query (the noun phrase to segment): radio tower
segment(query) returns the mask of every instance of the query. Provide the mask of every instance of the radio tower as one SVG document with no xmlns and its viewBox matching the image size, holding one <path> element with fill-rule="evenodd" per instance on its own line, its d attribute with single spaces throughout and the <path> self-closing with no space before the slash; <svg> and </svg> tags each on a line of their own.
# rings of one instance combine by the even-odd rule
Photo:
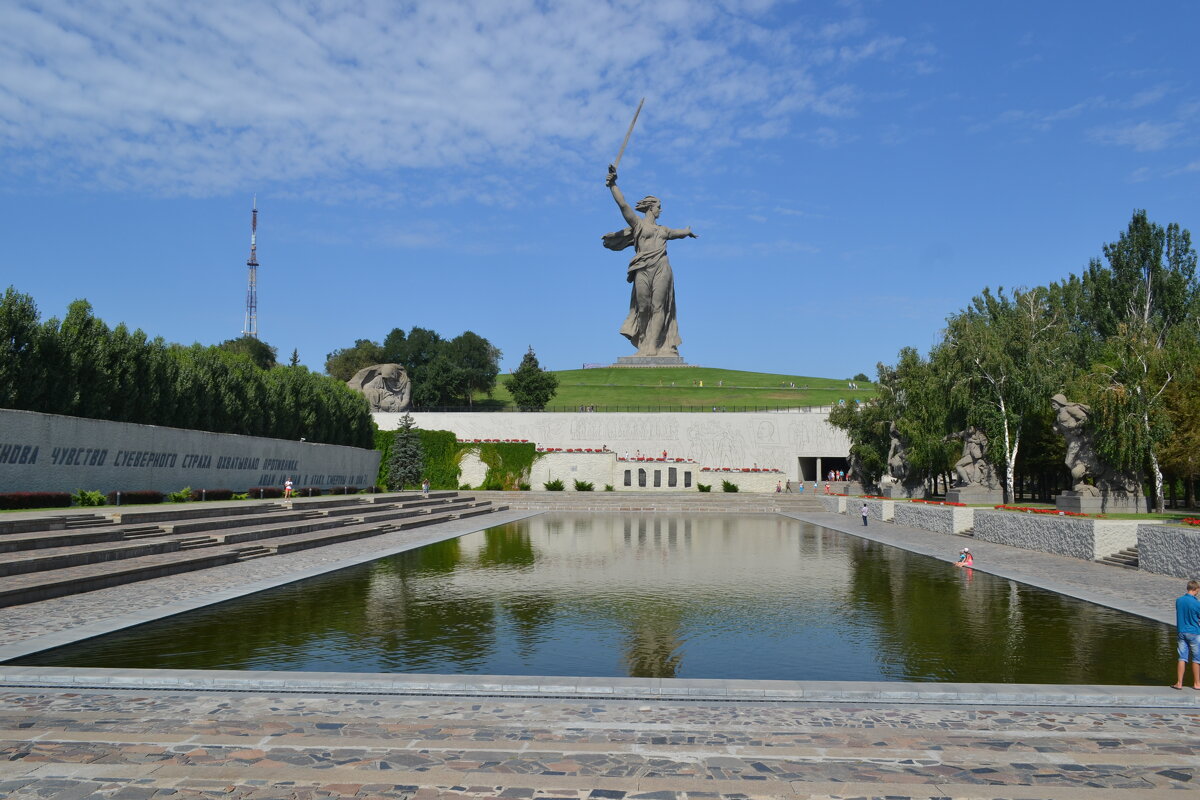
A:
<svg viewBox="0 0 1200 800">
<path fill-rule="evenodd" d="M 258 338 L 257 316 L 257 272 L 258 264 L 256 253 L 257 204 L 255 194 L 252 206 L 250 253 L 246 263 L 248 267 L 248 283 L 244 327 L 242 332 L 243 336 Z"/>
</svg>

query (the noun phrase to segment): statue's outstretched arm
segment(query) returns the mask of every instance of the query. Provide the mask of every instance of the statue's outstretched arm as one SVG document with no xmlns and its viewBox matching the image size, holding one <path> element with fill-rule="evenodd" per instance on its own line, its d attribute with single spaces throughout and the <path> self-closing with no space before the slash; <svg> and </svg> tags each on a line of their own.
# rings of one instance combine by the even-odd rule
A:
<svg viewBox="0 0 1200 800">
<path fill-rule="evenodd" d="M 629 206 L 617 184 L 617 174 L 614 167 L 610 164 L 608 174 L 606 178 L 606 183 L 609 187 L 616 202 L 625 220 L 631 227 L 635 225 L 638 219 L 636 214 L 633 209 Z"/>
<path fill-rule="evenodd" d="M 693 238 L 698 238 L 696 234 L 692 232 L 690 226 L 685 229 L 667 229 L 667 237 L 670 241 L 672 239 Z"/>
</svg>

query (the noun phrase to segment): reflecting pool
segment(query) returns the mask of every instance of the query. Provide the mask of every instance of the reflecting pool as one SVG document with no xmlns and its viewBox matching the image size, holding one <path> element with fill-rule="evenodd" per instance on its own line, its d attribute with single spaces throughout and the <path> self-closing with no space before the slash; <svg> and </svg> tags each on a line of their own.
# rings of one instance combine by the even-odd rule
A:
<svg viewBox="0 0 1200 800">
<path fill-rule="evenodd" d="M 775 679 L 1157 684 L 1173 669 L 1174 636 L 1171 627 L 797 521 L 772 515 L 546 514 L 19 660 L 15 663 L 60 666 Z M 948 552 L 961 542 L 947 537 Z"/>
</svg>

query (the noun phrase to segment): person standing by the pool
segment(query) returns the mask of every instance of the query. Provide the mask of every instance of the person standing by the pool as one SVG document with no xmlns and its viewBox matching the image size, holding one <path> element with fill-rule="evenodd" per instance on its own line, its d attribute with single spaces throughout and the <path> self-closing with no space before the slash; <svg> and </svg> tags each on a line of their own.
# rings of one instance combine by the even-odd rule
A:
<svg viewBox="0 0 1200 800">
<path fill-rule="evenodd" d="M 1200 582 L 1191 579 L 1186 586 L 1186 592 L 1177 599 L 1175 605 L 1178 648 L 1177 679 L 1172 688 L 1181 690 L 1186 669 L 1186 663 L 1190 660 L 1192 664 L 1193 688 L 1200 691 L 1200 600 L 1197 596 L 1200 591 Z"/>
<path fill-rule="evenodd" d="M 868 526 L 868 514 L 869 512 L 867 504 L 864 502 L 861 508 L 861 513 L 863 526 Z"/>
</svg>

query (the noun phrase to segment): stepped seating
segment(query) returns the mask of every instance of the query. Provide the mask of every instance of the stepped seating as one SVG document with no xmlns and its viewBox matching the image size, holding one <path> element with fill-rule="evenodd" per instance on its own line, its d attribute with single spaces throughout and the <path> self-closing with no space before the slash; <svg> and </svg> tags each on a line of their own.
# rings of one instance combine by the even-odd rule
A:
<svg viewBox="0 0 1200 800">
<path fill-rule="evenodd" d="M 115 585 L 345 542 L 502 510 L 508 507 L 452 493 L 439 493 L 425 500 L 420 495 L 316 498 L 284 503 L 113 512 L 122 525 L 96 515 L 43 516 L 40 529 L 30 529 L 36 519 L 21 520 L 20 531 L 0 536 L 0 607 L 99 589 Z"/>
</svg>

